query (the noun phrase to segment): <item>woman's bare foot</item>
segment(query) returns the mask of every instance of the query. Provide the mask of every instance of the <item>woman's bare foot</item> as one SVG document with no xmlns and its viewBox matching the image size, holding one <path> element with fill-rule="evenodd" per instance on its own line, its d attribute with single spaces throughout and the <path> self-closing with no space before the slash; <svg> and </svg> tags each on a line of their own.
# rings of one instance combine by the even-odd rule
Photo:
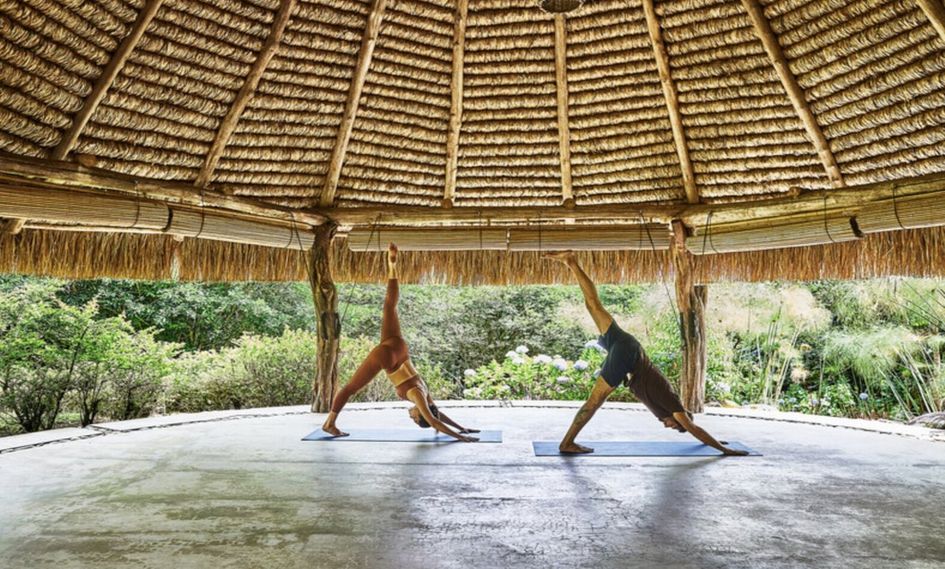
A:
<svg viewBox="0 0 945 569">
<path fill-rule="evenodd" d="M 330 413 L 322 427 L 322 430 L 336 437 L 348 436 L 349 433 L 344 432 L 337 428 L 335 424 L 337 413 Z"/>
<path fill-rule="evenodd" d="M 592 448 L 583 446 L 573 442 L 567 443 L 562 442 L 559 446 L 559 452 L 563 454 L 577 454 L 592 453 L 595 451 Z"/>
<path fill-rule="evenodd" d="M 565 263 L 570 263 L 576 260 L 576 257 L 573 251 L 568 250 L 566 251 L 562 251 L 546 253 L 543 257 L 545 259 L 554 260 Z"/>
</svg>

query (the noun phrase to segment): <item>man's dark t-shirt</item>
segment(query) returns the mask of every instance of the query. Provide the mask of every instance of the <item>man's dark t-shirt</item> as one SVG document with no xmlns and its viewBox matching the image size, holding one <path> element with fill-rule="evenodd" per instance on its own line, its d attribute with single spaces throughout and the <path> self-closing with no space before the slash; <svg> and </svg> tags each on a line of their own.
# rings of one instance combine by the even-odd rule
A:
<svg viewBox="0 0 945 569">
<path fill-rule="evenodd" d="M 685 412 L 683 405 L 669 382 L 657 368 L 652 364 L 638 340 L 630 334 L 624 331 L 613 320 L 606 333 L 599 338 L 599 343 L 609 353 L 602 365 L 600 374 L 611 387 L 617 388 L 621 383 L 625 383 L 638 399 L 660 420 L 677 412 Z"/>
</svg>

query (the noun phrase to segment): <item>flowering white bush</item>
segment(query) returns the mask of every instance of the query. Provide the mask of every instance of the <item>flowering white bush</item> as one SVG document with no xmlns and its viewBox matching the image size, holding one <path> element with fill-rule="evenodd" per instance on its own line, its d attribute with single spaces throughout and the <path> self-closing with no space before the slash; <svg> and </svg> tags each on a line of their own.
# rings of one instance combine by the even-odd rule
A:
<svg viewBox="0 0 945 569">
<path fill-rule="evenodd" d="M 468 378 L 471 377 L 475 377 L 477 372 L 473 369 L 466 369 L 464 372 L 464 376 Z"/>
<path fill-rule="evenodd" d="M 549 356 L 544 354 L 540 354 L 534 358 L 534 362 L 541 364 L 547 364 L 552 362 L 552 358 Z"/>
<path fill-rule="evenodd" d="M 517 357 L 518 357 L 518 353 L 513 350 L 509 350 L 505 355 L 506 358 L 510 358 L 513 359 Z"/>
<path fill-rule="evenodd" d="M 573 365 L 574 369 L 579 370 L 577 371 L 582 371 L 586 370 L 589 366 L 588 362 L 578 359 L 580 360 L 575 361 Z"/>
<path fill-rule="evenodd" d="M 571 383 L 572 379 L 567 376 L 561 375 L 563 376 L 558 376 L 556 380 L 558 384 L 564 385 L 570 383 Z"/>
<path fill-rule="evenodd" d="M 482 397 L 482 389 L 478 387 L 473 388 L 464 389 L 463 393 L 464 397 L 474 399 Z"/>
<path fill-rule="evenodd" d="M 555 359 L 552 363 L 554 367 L 560 371 L 564 371 L 568 369 L 568 363 L 563 359 Z"/>
<path fill-rule="evenodd" d="M 524 345 L 519 345 L 515 350 L 517 353 L 522 354 L 527 354 L 529 351 L 528 347 Z"/>
</svg>

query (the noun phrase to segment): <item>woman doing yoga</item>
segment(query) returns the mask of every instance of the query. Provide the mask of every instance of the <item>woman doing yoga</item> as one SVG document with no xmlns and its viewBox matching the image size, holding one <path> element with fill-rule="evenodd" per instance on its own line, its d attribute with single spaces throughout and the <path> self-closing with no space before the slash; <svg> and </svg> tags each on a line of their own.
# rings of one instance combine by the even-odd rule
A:
<svg viewBox="0 0 945 569">
<path fill-rule="evenodd" d="M 437 408 L 430 396 L 426 385 L 410 361 L 408 347 L 402 336 L 397 311 L 399 292 L 397 270 L 397 247 L 391 242 L 388 252 L 388 281 L 381 322 L 381 341 L 368 355 L 347 384 L 334 397 L 330 412 L 322 428 L 326 432 L 336 436 L 347 436 L 335 424 L 338 415 L 350 397 L 368 385 L 383 368 L 394 387 L 399 398 L 410 401 L 415 404 L 409 411 L 412 420 L 423 428 L 432 427 L 436 430 L 465 442 L 476 442 L 478 438 L 467 435 L 480 431 L 462 427 Z"/>
</svg>

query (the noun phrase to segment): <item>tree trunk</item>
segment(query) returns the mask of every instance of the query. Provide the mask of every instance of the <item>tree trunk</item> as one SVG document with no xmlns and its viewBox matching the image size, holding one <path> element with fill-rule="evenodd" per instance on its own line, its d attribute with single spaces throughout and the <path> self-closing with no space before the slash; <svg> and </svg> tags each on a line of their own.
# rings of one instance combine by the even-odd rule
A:
<svg viewBox="0 0 945 569">
<path fill-rule="evenodd" d="M 685 247 L 686 229 L 680 221 L 673 221 L 673 231 L 672 258 L 675 271 L 675 282 L 676 296 L 679 313 L 679 326 L 682 344 L 682 362 L 679 381 L 680 395 L 683 404 L 690 412 L 697 413 L 702 412 L 704 407 L 706 353 L 705 319 L 704 314 L 707 297 L 707 286 L 694 284 L 694 260 Z"/>
<path fill-rule="evenodd" d="M 335 224 L 326 224 L 316 228 L 316 237 L 311 251 L 309 276 L 316 314 L 317 328 L 317 367 L 313 385 L 313 394 L 312 411 L 318 413 L 328 412 L 337 386 L 337 368 L 340 339 L 340 318 L 337 311 L 338 307 L 337 289 L 332 278 L 330 266 L 330 253 L 331 241 L 336 229 Z"/>
</svg>

